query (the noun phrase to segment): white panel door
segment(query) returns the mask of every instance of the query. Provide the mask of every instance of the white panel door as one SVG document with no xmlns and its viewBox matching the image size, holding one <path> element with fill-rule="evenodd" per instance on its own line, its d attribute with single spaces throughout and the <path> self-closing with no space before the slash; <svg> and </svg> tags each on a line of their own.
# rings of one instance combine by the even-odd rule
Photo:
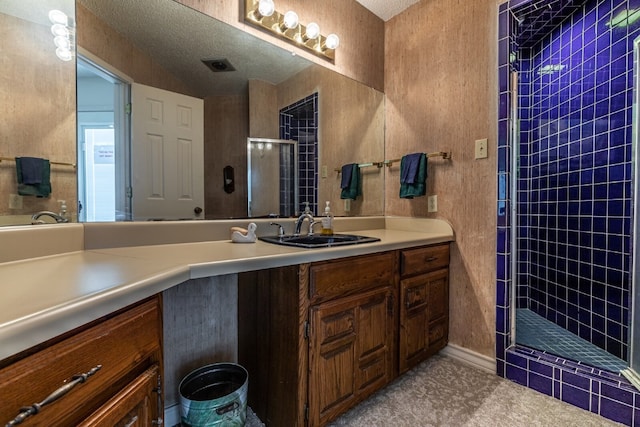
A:
<svg viewBox="0 0 640 427">
<path fill-rule="evenodd" d="M 203 128 L 204 112 L 203 100 L 139 84 L 132 84 L 132 140 L 131 144 L 132 166 L 132 216 L 134 220 L 167 219 L 189 219 L 204 218 L 204 184 L 203 161 L 204 132 Z"/>
</svg>

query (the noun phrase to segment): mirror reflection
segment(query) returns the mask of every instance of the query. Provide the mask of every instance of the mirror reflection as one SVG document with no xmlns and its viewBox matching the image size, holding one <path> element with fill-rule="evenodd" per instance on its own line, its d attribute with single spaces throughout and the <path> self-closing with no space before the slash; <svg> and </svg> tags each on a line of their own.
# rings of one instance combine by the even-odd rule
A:
<svg viewBox="0 0 640 427">
<path fill-rule="evenodd" d="M 71 181 L 72 194 L 63 196 L 54 189 L 45 209 L 59 210 L 58 199 L 63 197 L 73 218 L 89 221 L 246 217 L 248 212 L 247 137 L 289 139 L 291 135 L 282 125 L 287 109 L 312 96 L 316 97 L 315 147 L 304 157 L 301 149 L 299 163 L 304 162 L 304 176 L 300 175 L 300 202 L 309 201 L 316 206 L 330 199 L 336 215 L 383 215 L 383 171 L 373 171 L 363 178 L 363 198 L 351 204 L 351 211 L 344 211 L 340 202 L 340 177 L 334 170 L 345 163 L 383 159 L 384 98 L 383 94 L 203 14 L 171 0 L 110 1 L 78 0 L 76 6 L 78 57 L 78 123 L 76 136 L 76 114 L 67 113 L 71 124 L 64 137 L 55 140 L 65 144 L 63 160 L 74 163 L 76 148 L 78 152 L 78 187 L 80 203 L 76 203 L 74 167 L 64 173 Z M 128 105 L 137 85 L 201 100 L 201 113 L 196 107 L 178 108 L 180 120 L 176 125 L 195 124 L 202 118 L 200 146 L 192 134 L 174 137 L 149 131 L 136 138 L 137 118 L 144 117 L 149 121 L 158 111 L 151 108 L 145 113 L 129 112 Z M 68 91 L 74 105 L 73 82 L 57 80 L 58 91 Z M 234 189 L 230 193 L 225 185 L 227 165 L 234 169 Z M 55 158 L 44 150 L 18 154 Z M 142 200 L 151 208 L 141 215 L 136 203 Z M 28 215 L 43 208 L 28 205 L 23 212 Z M 2 215 L 15 216 L 18 212 L 5 206 Z M 168 208 L 158 206 L 160 200 L 174 200 Z M 16 169 L 1 162 L 0 173 Z M 179 142 L 171 146 L 161 139 L 175 138 Z M 30 68 L 37 75 L 36 66 L 22 64 L 19 69 Z M 5 195 L 12 194 L 12 188 L 2 188 Z M 307 137 L 300 131 L 296 138 Z M 41 1 L 33 9 L 42 9 Z M 137 146 L 147 147 L 139 153 Z M 19 0 L 2 3 L 24 3 Z"/>
<path fill-rule="evenodd" d="M 249 138 L 247 145 L 248 195 L 248 217 L 291 217 L 298 211 L 299 201 L 298 162 L 298 142 L 294 140 L 283 140 L 264 138 Z M 228 179 L 225 175 L 225 185 L 233 184 L 232 174 Z"/>
<path fill-rule="evenodd" d="M 0 84 L 1 99 L 0 108 L 0 224 L 31 224 L 32 215 L 38 212 L 51 212 L 58 214 L 65 209 L 65 216 L 73 214 L 76 202 L 75 141 L 75 61 L 61 59 L 56 53 L 57 48 L 52 31 L 53 22 L 48 15 L 51 10 L 60 11 L 70 18 L 67 31 L 73 28 L 74 0 L 13 0 L 0 2 L 0 26 L 2 30 L 2 77 Z M 34 219 L 55 222 L 49 215 Z M 26 158 L 40 159 L 28 163 Z"/>
</svg>

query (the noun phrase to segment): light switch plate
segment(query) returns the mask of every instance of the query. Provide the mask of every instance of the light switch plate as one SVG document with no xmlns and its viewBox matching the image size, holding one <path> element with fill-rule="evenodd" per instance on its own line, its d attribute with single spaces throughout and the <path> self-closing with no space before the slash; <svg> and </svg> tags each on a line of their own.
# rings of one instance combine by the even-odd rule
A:
<svg viewBox="0 0 640 427">
<path fill-rule="evenodd" d="M 480 159 L 489 157 L 488 156 L 488 146 L 487 148 L 488 142 L 486 138 L 484 139 L 476 140 L 475 143 L 475 159 Z"/>
<path fill-rule="evenodd" d="M 328 174 L 328 169 L 327 165 L 323 165 L 321 169 L 321 177 L 323 178 L 327 178 Z"/>
<path fill-rule="evenodd" d="M 432 196 L 428 196 L 428 212 L 437 212 L 437 195 L 430 195 Z"/>
<path fill-rule="evenodd" d="M 23 197 L 17 194 L 10 194 L 9 197 L 9 209 L 22 209 L 23 207 Z"/>
</svg>

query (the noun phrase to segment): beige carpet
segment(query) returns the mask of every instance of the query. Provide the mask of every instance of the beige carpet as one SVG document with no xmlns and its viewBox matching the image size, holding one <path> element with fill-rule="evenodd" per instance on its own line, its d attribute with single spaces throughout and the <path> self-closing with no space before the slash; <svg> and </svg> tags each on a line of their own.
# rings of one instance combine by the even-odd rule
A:
<svg viewBox="0 0 640 427">
<path fill-rule="evenodd" d="M 456 427 L 497 427 L 501 426 L 516 427 L 552 426 L 599 427 L 620 425 L 596 415 L 478 369 L 448 357 L 437 355 L 417 367 L 336 420 L 330 425 L 334 427 L 352 426 L 409 427 L 447 426 Z"/>
</svg>

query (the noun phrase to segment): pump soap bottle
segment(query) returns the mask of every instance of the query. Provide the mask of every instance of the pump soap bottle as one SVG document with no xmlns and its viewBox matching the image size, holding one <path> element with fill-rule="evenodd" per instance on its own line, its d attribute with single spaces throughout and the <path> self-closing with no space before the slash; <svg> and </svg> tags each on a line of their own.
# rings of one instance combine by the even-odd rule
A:
<svg viewBox="0 0 640 427">
<path fill-rule="evenodd" d="M 333 215 L 330 209 L 330 202 L 326 200 L 326 206 L 324 211 L 324 215 L 322 218 L 322 228 L 321 235 L 333 235 Z"/>
</svg>

